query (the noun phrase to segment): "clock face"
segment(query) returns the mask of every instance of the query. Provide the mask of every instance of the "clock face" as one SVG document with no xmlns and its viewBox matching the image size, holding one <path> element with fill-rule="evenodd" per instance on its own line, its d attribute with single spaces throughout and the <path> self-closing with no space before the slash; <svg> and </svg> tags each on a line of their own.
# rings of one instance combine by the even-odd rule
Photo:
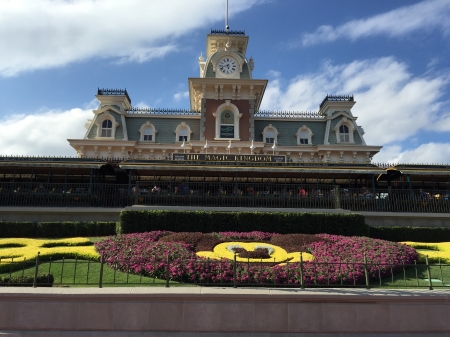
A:
<svg viewBox="0 0 450 337">
<path fill-rule="evenodd" d="M 225 74 L 231 74 L 237 70 L 237 64 L 235 60 L 233 58 L 225 57 L 220 61 L 218 66 L 221 72 L 222 72 Z"/>
</svg>

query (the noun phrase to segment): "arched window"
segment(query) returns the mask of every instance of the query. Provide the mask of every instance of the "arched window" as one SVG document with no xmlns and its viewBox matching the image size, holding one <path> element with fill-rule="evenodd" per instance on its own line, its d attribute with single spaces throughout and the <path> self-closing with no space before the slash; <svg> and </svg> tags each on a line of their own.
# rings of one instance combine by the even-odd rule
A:
<svg viewBox="0 0 450 337">
<path fill-rule="evenodd" d="M 223 140 L 225 139 L 240 140 L 239 121 L 242 116 L 237 107 L 229 100 L 225 100 L 225 103 L 219 106 L 216 111 L 213 115 L 215 117 L 216 125 L 215 136 L 214 140 Z"/>
<path fill-rule="evenodd" d="M 155 139 L 157 131 L 153 125 L 148 121 L 146 123 L 142 125 L 139 131 L 141 135 L 140 140 L 140 141 L 151 142 L 155 142 Z"/>
<path fill-rule="evenodd" d="M 300 144 L 309 144 L 309 133 L 305 131 L 301 131 L 299 137 Z"/>
<path fill-rule="evenodd" d="M 234 122 L 234 113 L 230 110 L 226 110 L 222 111 L 220 117 L 220 138 L 234 138 L 235 131 Z"/>
<path fill-rule="evenodd" d="M 101 130 L 101 137 L 112 137 L 112 121 L 108 119 L 107 119 L 103 121 L 101 125 L 102 125 Z"/>
<path fill-rule="evenodd" d="M 97 133 L 96 138 L 115 138 L 117 128 L 121 125 L 115 120 L 115 119 L 113 114 L 108 111 L 101 113 L 96 117 L 95 122 L 94 122 L 97 127 Z"/>
<path fill-rule="evenodd" d="M 186 142 L 190 142 L 191 132 L 192 134 L 190 127 L 184 122 L 183 122 L 179 125 L 178 125 L 175 131 L 176 137 L 176 142 L 181 142 L 185 141 Z"/>
<path fill-rule="evenodd" d="M 265 134 L 265 142 L 269 144 L 273 144 L 275 139 L 275 135 L 273 130 L 268 130 Z"/>
<path fill-rule="evenodd" d="M 188 130 L 185 128 L 183 128 L 179 130 L 178 137 L 178 141 L 182 142 L 183 141 L 187 141 L 188 139 Z"/>
<path fill-rule="evenodd" d="M 354 143 L 353 133 L 355 130 L 355 126 L 354 122 L 346 117 L 343 117 L 336 125 L 333 129 L 336 135 L 336 142 L 339 143 Z"/>
<path fill-rule="evenodd" d="M 153 139 L 153 130 L 150 128 L 146 128 L 144 131 L 144 141 L 152 141 Z"/>
<path fill-rule="evenodd" d="M 295 135 L 297 139 L 297 145 L 312 145 L 312 138 L 313 134 L 311 130 L 305 125 L 303 125 L 298 131 Z"/>
<path fill-rule="evenodd" d="M 271 144 L 278 143 L 277 138 L 278 134 L 279 134 L 276 128 L 270 124 L 266 127 L 265 127 L 262 133 L 263 137 L 263 141 L 267 144 Z"/>
<path fill-rule="evenodd" d="M 340 142 L 350 142 L 350 136 L 349 129 L 347 125 L 341 125 L 339 128 L 339 136 Z"/>
</svg>

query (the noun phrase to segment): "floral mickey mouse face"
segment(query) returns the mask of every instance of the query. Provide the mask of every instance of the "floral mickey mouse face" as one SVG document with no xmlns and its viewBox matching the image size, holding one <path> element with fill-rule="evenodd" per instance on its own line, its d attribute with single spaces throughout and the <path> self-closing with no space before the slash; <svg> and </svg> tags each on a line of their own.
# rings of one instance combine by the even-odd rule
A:
<svg viewBox="0 0 450 337">
<path fill-rule="evenodd" d="M 287 253 L 285 249 L 269 243 L 253 242 L 225 242 L 217 245 L 213 248 L 213 251 L 200 251 L 196 253 L 198 256 L 213 259 L 226 259 L 233 260 L 236 252 L 236 260 L 239 262 L 270 262 L 281 263 L 289 261 L 290 262 L 300 262 L 300 252 Z M 313 255 L 303 252 L 302 255 L 303 261 L 310 261 L 314 259 Z"/>
</svg>

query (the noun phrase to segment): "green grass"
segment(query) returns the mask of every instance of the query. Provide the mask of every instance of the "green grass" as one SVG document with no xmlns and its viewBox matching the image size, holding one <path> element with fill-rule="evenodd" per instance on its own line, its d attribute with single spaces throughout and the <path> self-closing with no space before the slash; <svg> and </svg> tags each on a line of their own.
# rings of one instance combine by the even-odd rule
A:
<svg viewBox="0 0 450 337">
<path fill-rule="evenodd" d="M 426 265 L 421 264 L 421 265 L 405 267 L 405 269 L 394 275 L 381 279 L 381 288 L 406 288 L 429 287 L 429 279 Z M 450 265 L 438 265 L 434 264 L 430 266 L 431 277 L 432 283 L 432 287 L 450 287 Z M 373 287 L 380 287 L 380 280 L 375 281 L 371 281 L 370 284 Z"/>
<path fill-rule="evenodd" d="M 39 265 L 38 272 L 42 274 L 52 273 L 54 277 L 54 286 L 87 287 L 99 286 L 100 270 L 100 263 L 96 261 L 92 261 L 68 259 L 50 262 L 48 261 L 43 262 Z M 165 280 L 124 273 L 113 269 L 104 264 L 102 285 L 105 287 L 112 286 L 166 286 Z M 17 270 L 1 274 L 0 276 L 11 276 L 34 275 L 35 271 L 35 265 L 31 263 L 24 265 L 23 263 L 19 263 L 12 268 Z M 170 286 L 184 285 L 178 282 L 171 282 Z"/>
</svg>

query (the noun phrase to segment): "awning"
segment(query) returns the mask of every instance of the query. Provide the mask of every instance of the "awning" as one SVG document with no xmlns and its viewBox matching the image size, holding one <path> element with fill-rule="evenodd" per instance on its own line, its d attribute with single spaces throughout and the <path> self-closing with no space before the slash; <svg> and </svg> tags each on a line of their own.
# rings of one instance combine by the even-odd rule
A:
<svg viewBox="0 0 450 337">
<path fill-rule="evenodd" d="M 51 157 L 0 157 L 0 167 L 41 167 L 48 168 L 91 168 L 98 169 L 109 163 L 101 159 L 91 158 L 73 158 Z"/>
</svg>

